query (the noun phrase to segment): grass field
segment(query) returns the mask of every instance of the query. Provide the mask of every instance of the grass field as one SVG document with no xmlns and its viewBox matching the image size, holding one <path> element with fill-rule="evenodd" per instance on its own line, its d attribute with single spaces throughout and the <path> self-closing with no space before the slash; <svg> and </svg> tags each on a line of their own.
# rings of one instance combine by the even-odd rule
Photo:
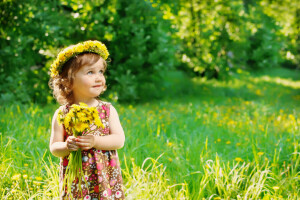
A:
<svg viewBox="0 0 300 200">
<path fill-rule="evenodd" d="M 272 69 L 271 72 L 261 72 L 254 74 L 242 73 L 229 82 L 210 80 L 196 79 L 191 82 L 183 78 L 173 80 L 180 75 L 174 73 L 170 78 L 174 84 L 165 87 L 166 98 L 142 104 L 130 105 L 122 105 L 113 103 L 117 110 L 126 136 L 126 142 L 124 148 L 118 150 L 122 167 L 127 199 L 287 199 L 300 199 L 300 147 L 299 143 L 300 139 L 300 73 L 284 69 Z M 1 105 L 0 110 L 1 123 L 0 138 L 0 199 L 52 199 L 58 196 L 58 158 L 51 156 L 48 148 L 50 132 L 51 118 L 58 105 L 50 105 L 44 108 L 34 105 L 17 105 L 5 106 Z"/>
</svg>

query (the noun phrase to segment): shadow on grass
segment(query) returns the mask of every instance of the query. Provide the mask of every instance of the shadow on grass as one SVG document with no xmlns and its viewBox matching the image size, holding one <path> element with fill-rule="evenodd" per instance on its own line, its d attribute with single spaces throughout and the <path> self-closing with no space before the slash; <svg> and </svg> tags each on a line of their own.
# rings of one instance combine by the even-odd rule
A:
<svg viewBox="0 0 300 200">
<path fill-rule="evenodd" d="M 160 101 L 180 102 L 199 101 L 210 101 L 216 103 L 221 103 L 228 99 L 237 99 L 245 101 L 260 101 L 277 105 L 291 106 L 300 105 L 300 77 L 297 73 L 298 71 L 280 68 L 273 71 L 269 75 L 264 72 L 252 74 L 244 74 L 233 77 L 230 81 L 207 80 L 199 78 L 192 80 L 181 72 L 170 72 L 166 78 L 165 76 L 166 83 L 161 88 L 157 88 L 161 94 L 160 98 L 155 99 L 151 98 L 145 101 L 141 101 L 141 103 Z"/>
</svg>

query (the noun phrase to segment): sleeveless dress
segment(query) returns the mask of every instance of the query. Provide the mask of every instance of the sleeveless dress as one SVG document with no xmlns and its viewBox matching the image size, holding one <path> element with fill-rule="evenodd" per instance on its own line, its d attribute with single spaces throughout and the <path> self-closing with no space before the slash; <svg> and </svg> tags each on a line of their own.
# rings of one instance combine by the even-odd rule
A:
<svg viewBox="0 0 300 200">
<path fill-rule="evenodd" d="M 82 165 L 84 177 L 87 181 L 88 185 L 86 186 L 83 180 L 81 186 L 78 186 L 78 181 L 74 181 L 71 187 L 72 199 L 62 188 L 62 184 L 66 169 L 68 165 L 68 156 L 61 158 L 60 165 L 60 173 L 59 177 L 60 187 L 60 199 L 66 199 L 101 200 L 114 200 L 125 199 L 121 170 L 118 155 L 117 150 L 98 150 L 94 148 L 88 150 L 82 150 Z M 110 131 L 108 119 L 110 111 L 110 103 L 100 101 L 96 107 L 99 113 L 99 116 L 105 128 L 98 128 L 94 125 L 91 125 L 89 133 L 100 136 L 110 135 Z M 68 113 L 70 106 L 65 104 L 62 109 L 63 113 Z M 64 141 L 70 136 L 64 129 Z M 81 187 L 83 196 L 81 194 L 78 189 L 78 187 Z"/>
</svg>

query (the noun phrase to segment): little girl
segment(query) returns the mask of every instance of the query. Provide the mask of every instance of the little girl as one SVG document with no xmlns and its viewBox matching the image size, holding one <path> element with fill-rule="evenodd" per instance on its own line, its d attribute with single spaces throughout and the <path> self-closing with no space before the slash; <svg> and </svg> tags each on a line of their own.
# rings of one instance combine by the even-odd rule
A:
<svg viewBox="0 0 300 200">
<path fill-rule="evenodd" d="M 104 74 L 107 67 L 106 60 L 109 54 L 105 45 L 98 41 L 87 41 L 69 47 L 60 52 L 51 67 L 51 76 L 49 85 L 53 91 L 54 96 L 61 105 L 54 114 L 52 122 L 52 128 L 50 142 L 50 150 L 53 155 L 60 158 L 60 199 L 81 199 L 94 200 L 99 199 L 103 200 L 108 199 L 125 199 L 123 188 L 122 178 L 117 149 L 122 148 L 124 144 L 125 138 L 123 129 L 120 123 L 117 111 L 110 103 L 102 101 L 98 98 L 107 88 Z M 66 132 L 64 125 L 59 124 L 57 118 L 59 110 L 66 114 L 72 104 L 79 104 L 80 101 L 91 107 L 96 107 L 99 112 L 99 116 L 105 128 L 98 128 L 94 125 L 90 126 L 89 134 L 75 138 L 70 132 Z M 74 181 L 71 187 L 71 194 L 67 194 L 66 187 L 62 189 L 62 184 L 68 163 L 68 158 L 71 151 L 77 151 L 80 147 L 82 151 L 82 170 L 87 183 L 83 181 L 81 185 Z M 78 192 L 80 187 L 82 192 Z"/>
</svg>

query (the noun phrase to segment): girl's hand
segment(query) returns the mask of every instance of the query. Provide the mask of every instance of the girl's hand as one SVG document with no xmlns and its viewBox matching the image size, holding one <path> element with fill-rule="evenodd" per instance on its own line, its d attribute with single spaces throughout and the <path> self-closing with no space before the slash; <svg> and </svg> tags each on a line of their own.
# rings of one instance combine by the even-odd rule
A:
<svg viewBox="0 0 300 200">
<path fill-rule="evenodd" d="M 76 142 L 76 137 L 72 136 L 69 136 L 66 141 L 67 149 L 70 151 L 76 151 L 80 148 L 79 147 Z"/>
<path fill-rule="evenodd" d="M 94 147 L 95 143 L 95 136 L 91 134 L 88 134 L 83 136 L 79 136 L 76 138 L 76 142 L 79 147 L 83 150 L 88 150 Z"/>
</svg>

